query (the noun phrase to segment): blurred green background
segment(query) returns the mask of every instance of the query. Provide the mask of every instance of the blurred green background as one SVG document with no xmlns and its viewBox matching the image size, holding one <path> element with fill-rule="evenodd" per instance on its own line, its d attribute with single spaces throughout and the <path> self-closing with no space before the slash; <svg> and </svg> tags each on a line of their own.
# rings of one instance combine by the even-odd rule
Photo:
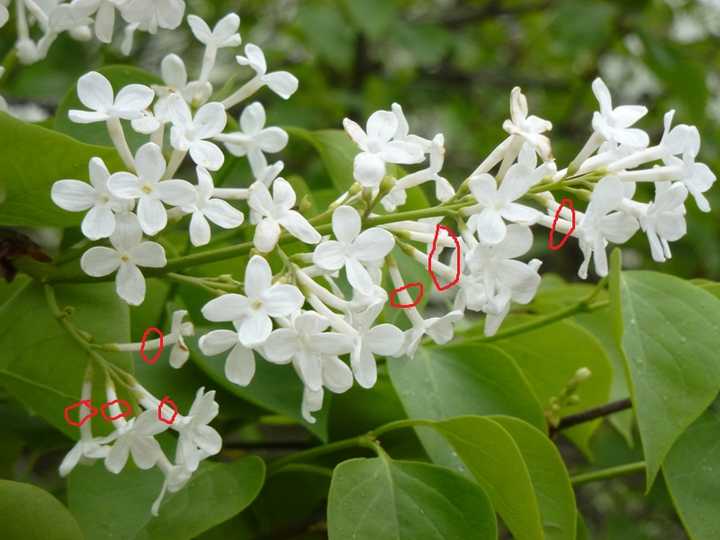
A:
<svg viewBox="0 0 720 540">
<path fill-rule="evenodd" d="M 260 0 L 226 1 L 188 0 L 188 10 L 213 22 L 229 11 L 240 13 L 243 41 L 262 45 L 272 69 L 288 69 L 300 79 L 300 89 L 288 103 L 267 92 L 257 96 L 267 107 L 269 124 L 313 129 L 339 128 L 345 115 L 363 121 L 373 110 L 387 109 L 394 100 L 403 105 L 413 131 L 426 136 L 443 131 L 446 142 L 445 176 L 457 185 L 504 136 L 501 126 L 508 114 L 510 89 L 519 84 L 528 97 L 531 112 L 552 121 L 553 149 L 561 168 L 574 156 L 590 133 L 590 117 L 597 106 L 589 85 L 598 74 L 606 81 L 617 103 L 640 103 L 651 110 L 640 124 L 656 142 L 662 131 L 662 116 L 668 109 L 676 109 L 675 122 L 697 125 L 703 142 L 700 158 L 714 170 L 720 169 L 720 2 L 716 0 L 467 0 Z M 198 66 L 202 52 L 184 25 L 178 31 L 138 35 L 133 58 L 120 56 L 117 47 L 77 42 L 64 35 L 57 41 L 46 61 L 19 69 L 1 90 L 11 104 L 37 103 L 50 114 L 82 73 L 106 64 L 131 63 L 156 72 L 164 54 L 178 52 L 192 66 Z M 645 499 L 640 478 L 587 486 L 579 491 L 584 513 L 597 539 L 684 538 L 661 484 Z M 660 269 L 683 277 L 720 279 L 720 232 L 715 212 L 704 214 L 688 204 L 688 235 L 673 246 L 674 258 Z M 312 189 L 331 185 L 321 163 L 302 141 L 293 138 L 281 157 L 286 163 L 286 174 L 301 175 Z M 538 231 L 534 256 L 542 254 L 544 272 L 557 272 L 572 280 L 581 258 L 575 244 L 550 256 Z M 615 434 L 607 430 L 599 436 L 597 466 L 632 461 L 632 450 L 617 454 L 624 445 L 612 443 Z M 638 234 L 624 254 L 626 266 L 654 268 L 644 234 Z M 223 50 L 216 88 L 240 71 L 231 53 Z M 0 30 L 0 54 L 6 54 L 14 40 L 12 23 Z M 229 182 L 241 184 L 248 181 L 249 172 L 238 170 Z M 720 205 L 717 188 L 708 194 L 713 207 Z"/>
</svg>

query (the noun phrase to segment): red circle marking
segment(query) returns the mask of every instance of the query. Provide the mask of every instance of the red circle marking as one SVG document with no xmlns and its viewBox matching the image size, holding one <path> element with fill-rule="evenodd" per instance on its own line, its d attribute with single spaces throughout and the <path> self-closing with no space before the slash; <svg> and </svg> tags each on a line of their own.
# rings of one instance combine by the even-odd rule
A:
<svg viewBox="0 0 720 540">
<path fill-rule="evenodd" d="M 392 307 L 398 308 L 405 309 L 417 306 L 421 300 L 424 294 L 424 285 L 420 282 L 413 282 L 401 287 L 394 289 L 390 292 L 390 296 L 389 300 Z M 411 288 L 418 288 L 419 290 L 416 300 L 410 303 L 404 304 L 398 302 L 396 296 L 401 292 Z"/>
<path fill-rule="evenodd" d="M 125 418 L 129 417 L 132 413 L 132 407 L 128 401 L 121 399 L 118 399 L 101 404 L 101 414 L 104 420 L 108 421 L 112 421 L 116 420 L 120 418 Z M 107 408 L 116 403 L 121 406 L 121 409 L 126 407 L 127 411 L 120 410 L 122 411 L 118 415 L 112 416 L 107 416 L 106 413 Z"/>
<path fill-rule="evenodd" d="M 576 218 L 573 200 L 567 198 L 563 198 L 560 205 L 555 213 L 548 239 L 548 248 L 552 250 L 560 250 L 565 244 L 574 230 L 576 225 Z M 562 210 L 567 205 L 571 211 L 571 226 L 568 232 L 566 233 L 558 244 L 553 244 L 556 226 Z"/>
<path fill-rule="evenodd" d="M 461 246 L 456 234 L 452 229 L 446 226 L 437 224 L 431 250 L 428 255 L 428 271 L 437 290 L 442 292 L 451 288 L 459 282 L 461 274 Z M 452 281 L 445 285 L 441 285 L 435 273 L 432 269 L 433 256 L 437 249 L 437 244 L 441 228 L 451 237 L 455 246 L 456 268 L 456 274 Z"/>
<path fill-rule="evenodd" d="M 151 365 L 155 364 L 160 357 L 164 348 L 164 336 L 163 332 L 159 329 L 155 327 L 150 327 L 146 329 L 142 337 L 140 350 L 140 354 L 142 358 L 147 364 Z M 148 360 L 147 356 L 145 352 L 145 347 L 148 336 L 151 332 L 158 333 L 160 341 L 160 345 L 156 353 Z"/>
<path fill-rule="evenodd" d="M 178 414 L 178 410 L 176 404 L 166 395 L 160 402 L 158 406 L 158 419 L 163 422 L 169 425 L 172 425 L 175 419 Z M 172 417 L 168 420 L 162 416 L 162 410 L 165 405 L 169 405 L 173 409 L 173 413 Z"/>
<path fill-rule="evenodd" d="M 98 414 L 98 409 L 92 405 L 90 400 L 82 400 L 64 408 L 64 417 L 67 423 L 72 426 L 79 427 Z M 70 416 L 70 413 L 74 408 L 84 407 L 90 410 L 90 413 L 83 417 L 81 420 L 77 421 L 73 420 Z"/>
</svg>

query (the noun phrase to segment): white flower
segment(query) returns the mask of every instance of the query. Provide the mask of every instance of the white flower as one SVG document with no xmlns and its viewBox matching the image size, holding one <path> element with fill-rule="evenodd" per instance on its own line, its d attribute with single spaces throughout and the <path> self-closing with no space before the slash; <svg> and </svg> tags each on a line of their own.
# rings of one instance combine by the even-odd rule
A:
<svg viewBox="0 0 720 540">
<path fill-rule="evenodd" d="M 647 114 L 647 110 L 644 106 L 628 105 L 620 106 L 613 108 L 610 92 L 601 78 L 596 78 L 591 86 L 600 106 L 600 111 L 594 112 L 592 121 L 593 129 L 605 139 L 610 142 L 637 148 L 645 148 L 649 143 L 649 137 L 643 130 L 630 127 Z"/>
<path fill-rule="evenodd" d="M 687 233 L 684 203 L 689 193 L 682 183 L 658 182 L 655 186 L 655 200 L 649 204 L 646 215 L 640 218 L 640 225 L 647 234 L 653 259 L 657 262 L 663 262 L 671 257 L 669 242 L 678 240 Z"/>
<path fill-rule="evenodd" d="M 541 134 L 552 129 L 552 124 L 548 121 L 533 115 L 528 116 L 528 107 L 527 100 L 519 87 L 514 87 L 511 92 L 510 105 L 510 110 L 511 118 L 504 121 L 503 128 L 507 133 L 522 137 L 528 144 L 534 148 L 544 161 L 548 161 L 553 159 L 550 141 L 547 136 Z"/>
<path fill-rule="evenodd" d="M 225 362 L 224 372 L 227 379 L 231 382 L 240 386 L 247 386 L 254 376 L 256 367 L 254 352 L 242 344 L 237 328 L 242 324 L 235 320 L 236 331 L 222 329 L 210 331 L 199 339 L 199 348 L 206 356 L 213 356 L 230 350 Z"/>
<path fill-rule="evenodd" d="M 121 12 L 126 21 L 130 23 L 134 23 L 154 34 L 158 28 L 171 29 L 175 29 L 181 24 L 185 9 L 185 4 L 184 0 L 154 0 L 149 2 L 148 0 L 129 0 L 121 6 Z"/>
<path fill-rule="evenodd" d="M 111 448 L 106 444 L 111 441 L 112 437 L 89 437 L 83 432 L 80 439 L 64 457 L 59 467 L 59 473 L 61 477 L 67 477 L 77 465 L 82 462 L 91 463 L 98 459 L 102 459 L 106 458 Z"/>
<path fill-rule="evenodd" d="M 385 323 L 373 326 L 374 322 L 383 309 L 385 301 L 375 303 L 362 312 L 351 313 L 350 322 L 358 334 L 351 355 L 351 366 L 358 384 L 364 388 L 370 388 L 375 385 L 377 378 L 377 369 L 374 355 L 389 356 L 395 356 L 401 352 L 404 342 L 404 333 L 394 325 Z"/>
<path fill-rule="evenodd" d="M 322 269 L 334 272 L 345 266 L 347 278 L 352 287 L 367 294 L 372 290 L 374 284 L 371 277 L 363 263 L 381 260 L 394 248 L 394 237 L 389 231 L 376 227 L 362 231 L 362 224 L 360 214 L 351 206 L 340 206 L 333 212 L 332 223 L 333 232 L 337 240 L 330 240 L 320 243 L 315 249 L 313 256 L 313 262 Z"/>
<path fill-rule="evenodd" d="M 476 281 L 470 288 L 460 290 L 466 295 L 464 299 L 467 308 L 476 311 L 482 310 L 487 313 L 485 328 L 486 335 L 493 335 L 509 310 L 511 302 L 527 305 L 535 295 L 540 284 L 541 279 L 535 262 L 525 263 L 515 259 L 527 253 L 532 248 L 533 236 L 529 227 L 522 225 L 512 224 L 507 227 L 507 233 L 502 242 L 494 245 L 479 243 L 467 257 L 467 268 Z M 481 287 L 482 292 L 479 291 L 473 287 Z M 460 281 L 462 287 L 465 276 Z M 478 299 L 483 304 L 479 305 Z"/>
<path fill-rule="evenodd" d="M 272 284 L 272 271 L 267 261 L 259 255 L 254 255 L 245 269 L 244 290 L 247 296 L 239 294 L 226 294 L 209 302 L 203 307 L 202 312 L 206 319 L 214 322 L 237 321 L 238 336 L 241 343 L 247 347 L 256 346 L 265 342 L 272 330 L 272 322 L 270 317 L 286 317 L 298 311 L 304 302 L 304 297 L 296 286 L 285 284 Z"/>
<path fill-rule="evenodd" d="M 118 295 L 131 305 L 139 305 L 144 301 L 146 287 L 144 278 L 138 267 L 162 268 L 167 264 L 163 247 L 155 242 L 142 241 L 142 232 L 135 216 L 129 213 L 116 216 L 116 229 L 110 237 L 111 248 L 100 246 L 92 247 L 83 254 L 80 263 L 84 273 L 94 277 L 102 277 L 117 271 L 116 282 L 116 288 Z"/>
<path fill-rule="evenodd" d="M 112 174 L 108 182 L 108 186 L 113 195 L 127 199 L 139 199 L 137 210 L 138 219 L 142 229 L 147 235 L 154 235 L 165 228 L 167 224 L 167 212 L 163 204 L 182 206 L 194 204 L 196 197 L 195 188 L 187 181 L 175 179 L 162 180 L 166 170 L 166 163 L 159 146 L 153 143 L 146 143 L 136 152 L 135 161 L 137 175 L 127 172 L 120 172 Z"/>
<path fill-rule="evenodd" d="M 160 506 L 164 498 L 166 492 L 174 493 L 183 488 L 188 482 L 192 476 L 192 472 L 181 462 L 175 465 L 170 464 L 169 460 L 161 458 L 158 462 L 165 476 L 165 480 L 162 487 L 159 495 L 154 502 L 151 508 L 151 512 L 153 516 L 158 517 Z"/>
<path fill-rule="evenodd" d="M 605 247 L 608 240 L 618 244 L 626 242 L 637 230 L 639 226 L 635 218 L 623 212 L 612 212 L 620 207 L 624 196 L 624 188 L 620 179 L 611 175 L 597 183 L 591 197 L 591 201 L 584 216 L 577 212 L 579 224 L 573 235 L 578 237 L 580 246 L 584 256 L 584 260 L 577 274 L 585 280 L 590 262 L 594 255 L 594 264 L 596 273 L 604 278 L 608 273 L 608 265 Z"/>
<path fill-rule="evenodd" d="M 401 106 L 397 103 L 393 103 L 391 106 L 391 110 L 397 119 L 397 129 L 394 135 L 393 140 L 404 141 L 416 144 L 422 147 L 424 152 L 429 152 L 432 142 L 429 140 L 413 134 L 409 134 L 409 125 L 403 111 Z"/>
<path fill-rule="evenodd" d="M 292 361 L 295 368 L 304 385 L 312 391 L 318 391 L 322 388 L 325 378 L 323 374 L 325 362 L 322 358 L 328 356 L 332 358 L 351 351 L 353 347 L 353 337 L 345 334 L 324 331 L 329 327 L 329 321 L 324 317 L 312 311 L 302 313 L 293 317 L 289 328 L 282 328 L 274 330 L 263 346 L 264 354 L 268 360 L 275 363 L 282 364 Z M 352 382 L 352 373 L 346 365 L 338 360 L 332 362 L 326 367 L 330 369 L 329 379 L 334 373 L 340 380 L 347 376 L 335 372 L 346 371 L 349 375 Z M 344 368 L 337 365 L 342 364 Z"/>
<path fill-rule="evenodd" d="M 236 156 L 247 156 L 254 175 L 258 177 L 264 172 L 268 165 L 265 153 L 275 153 L 281 151 L 288 143 L 288 134 L 279 127 L 265 127 L 266 119 L 265 111 L 261 103 L 254 102 L 243 110 L 239 120 L 242 131 L 217 135 L 216 139 L 223 142 L 229 151 Z"/>
<path fill-rule="evenodd" d="M 108 189 L 109 171 L 101 158 L 95 157 L 89 161 L 89 174 L 90 184 L 77 180 L 59 180 L 52 185 L 51 196 L 54 203 L 65 210 L 77 212 L 89 210 L 82 221 L 81 228 L 84 235 L 91 240 L 109 237 L 115 230 L 115 213 L 127 212 L 132 210 L 135 202 L 114 196 Z"/>
<path fill-rule="evenodd" d="M 230 13 L 218 21 L 212 30 L 203 19 L 195 15 L 188 15 L 187 20 L 196 39 L 206 46 L 215 48 L 236 47 L 241 44 L 241 38 L 238 32 L 240 23 L 240 17 L 234 13 Z"/>
<path fill-rule="evenodd" d="M 183 210 L 192 213 L 190 228 L 190 240 L 195 247 L 205 245 L 210 241 L 211 232 L 208 220 L 225 229 L 232 229 L 238 227 L 243 223 L 244 215 L 238 210 L 222 199 L 213 198 L 214 186 L 212 178 L 208 171 L 201 166 L 197 166 L 196 171 L 199 183 L 196 187 L 196 200 L 194 204 L 183 208 Z"/>
<path fill-rule="evenodd" d="M 681 159 L 673 158 L 671 163 L 679 168 L 680 173 L 677 179 L 683 183 L 689 192 L 694 198 L 699 209 L 704 212 L 709 212 L 711 209 L 709 202 L 703 193 L 708 191 L 716 180 L 716 176 L 706 164 L 694 161 L 699 151 L 699 138 L 696 145 L 694 141 L 686 147 Z"/>
<path fill-rule="evenodd" d="M 200 107 L 193 118 L 189 105 L 179 95 L 173 95 L 168 98 L 167 104 L 168 108 L 167 113 L 173 125 L 171 131 L 171 145 L 178 151 L 189 151 L 191 157 L 196 164 L 213 171 L 218 170 L 224 162 L 224 155 L 218 146 L 208 140 L 215 137 L 221 133 L 225 127 L 227 120 L 225 109 L 221 103 L 215 102 L 208 103 Z"/>
<path fill-rule="evenodd" d="M 155 107 L 155 113 L 164 121 L 169 121 L 168 106 L 168 97 L 174 94 L 178 94 L 187 102 L 196 105 L 204 104 L 210 96 L 212 92 L 212 85 L 208 82 L 195 81 L 189 82 L 186 68 L 182 59 L 177 54 L 169 54 L 162 59 L 161 66 L 161 74 L 164 85 L 152 86 L 160 97 Z"/>
<path fill-rule="evenodd" d="M 365 131 L 355 122 L 347 118 L 343 119 L 343 126 L 348 134 L 362 151 L 354 157 L 354 178 L 365 187 L 377 187 L 385 175 L 387 163 L 402 164 L 411 164 L 423 162 L 424 156 L 423 147 L 416 143 L 397 140 L 392 140 L 398 129 L 398 119 L 394 113 L 380 110 L 373 113 L 368 119 Z"/>
<path fill-rule="evenodd" d="M 298 212 L 292 209 L 296 201 L 296 195 L 290 184 L 282 178 L 277 178 L 273 183 L 272 197 L 267 187 L 261 182 L 254 183 L 250 191 L 249 205 L 253 213 L 253 221 L 257 223 L 254 236 L 254 245 L 260 251 L 265 253 L 273 250 L 279 238 L 281 231 L 281 226 L 298 239 L 307 244 L 316 244 L 322 239 L 320 235 L 307 220 Z"/>
<path fill-rule="evenodd" d="M 160 446 L 154 436 L 166 430 L 168 425 L 159 421 L 155 410 L 147 410 L 138 416 L 123 424 L 119 427 L 117 437 L 105 459 L 105 466 L 110 472 L 117 474 L 121 472 L 127 462 L 130 453 L 139 469 L 149 469 L 154 466 L 162 453 Z"/>
<path fill-rule="evenodd" d="M 100 41 L 104 43 L 110 43 L 112 39 L 115 22 L 115 10 L 120 8 L 125 0 L 74 0 L 70 5 L 83 14 L 89 16 L 95 14 L 95 22 L 94 26 L 95 34 Z"/>
<path fill-rule="evenodd" d="M 301 412 L 304 419 L 309 423 L 313 424 L 317 421 L 311 414 L 322 409 L 324 395 L 324 391 L 323 387 L 328 389 L 334 393 L 343 393 L 352 387 L 353 377 L 350 368 L 336 356 L 332 355 L 321 355 L 319 359 L 322 385 L 318 390 L 313 390 L 308 386 L 304 386 L 301 407 Z"/>
<path fill-rule="evenodd" d="M 526 194 L 528 190 L 545 176 L 554 172 L 554 168 L 546 163 L 536 168 L 536 157 L 534 149 L 529 145 L 524 145 L 520 153 L 517 163 L 509 168 L 499 188 L 495 179 L 487 173 L 471 177 L 470 182 L 470 190 L 482 209 L 479 213 L 475 207 L 468 209 L 468 213 L 473 213 L 468 221 L 468 225 L 471 229 L 476 230 L 479 237 L 482 241 L 492 244 L 500 243 L 506 235 L 506 226 L 504 220 L 526 224 L 531 224 L 535 223 L 540 214 L 537 210 L 515 202 L 519 198 Z"/>
<path fill-rule="evenodd" d="M 677 125 L 671 128 L 672 122 L 675 112 L 674 110 L 670 110 L 664 116 L 664 131 L 659 145 L 663 152 L 663 160 L 666 165 L 671 165 L 675 163 L 672 158 L 676 155 L 681 155 L 688 152 L 696 156 L 700 148 L 700 135 L 696 127 L 683 124 Z"/>
<path fill-rule="evenodd" d="M 256 73 L 255 77 L 258 82 L 258 87 L 265 85 L 269 87 L 272 91 L 284 99 L 288 99 L 298 89 L 298 79 L 287 71 L 278 71 L 267 73 L 267 63 L 263 51 L 256 45 L 249 43 L 245 47 L 245 56 L 236 56 L 236 61 L 241 65 L 251 67 Z"/>
<path fill-rule="evenodd" d="M 189 313 L 185 310 L 177 310 L 173 312 L 170 335 L 166 338 L 167 342 L 173 344 L 170 352 L 169 363 L 172 367 L 178 369 L 182 367 L 188 359 L 190 352 L 183 337 L 194 336 L 194 325 L 190 322 L 183 322 L 183 320 Z"/>
<path fill-rule="evenodd" d="M 179 432 L 178 451 L 185 466 L 191 471 L 197 470 L 200 461 L 203 457 L 214 455 L 220 452 L 222 445 L 222 439 L 216 430 L 207 425 L 216 417 L 219 411 L 219 407 L 215 400 L 215 391 L 204 392 L 204 388 L 199 388 L 196 397 L 187 416 L 183 417 L 173 424 L 173 429 Z"/>
<path fill-rule="evenodd" d="M 445 344 L 451 341 L 454 335 L 454 324 L 463 319 L 464 315 L 462 311 L 457 310 L 453 310 L 441 317 L 434 317 L 417 321 L 413 321 L 413 328 L 405 331 L 404 338 L 403 350 L 406 355 L 412 358 L 416 352 L 425 333 L 437 344 Z"/>
<path fill-rule="evenodd" d="M 109 81 L 102 74 L 95 72 L 89 72 L 78 79 L 77 89 L 78 99 L 91 111 L 75 110 L 69 110 L 69 117 L 73 122 L 87 124 L 117 118 L 128 120 L 140 118 L 143 112 L 148 108 L 155 96 L 154 91 L 145 85 L 133 84 L 123 87 L 116 97 Z"/>
</svg>

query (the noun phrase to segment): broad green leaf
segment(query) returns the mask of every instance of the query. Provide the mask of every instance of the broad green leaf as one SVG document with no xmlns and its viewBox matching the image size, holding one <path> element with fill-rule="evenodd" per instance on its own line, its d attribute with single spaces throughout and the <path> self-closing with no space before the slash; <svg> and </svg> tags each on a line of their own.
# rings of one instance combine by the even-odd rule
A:
<svg viewBox="0 0 720 540">
<path fill-rule="evenodd" d="M 518 417 L 544 430 L 545 422 L 542 410 L 527 381 L 511 357 L 493 346 L 445 346 L 420 348 L 413 359 L 390 359 L 388 363 L 391 379 L 409 418 L 438 420 L 465 415 L 484 415 L 499 414 Z M 461 470 L 465 469 L 444 438 L 437 433 L 421 429 L 418 434 L 428 454 L 435 463 Z"/>
<path fill-rule="evenodd" d="M 353 182 L 353 165 L 354 157 L 359 151 L 357 146 L 343 130 L 331 129 L 312 131 L 297 127 L 284 127 L 290 136 L 302 139 L 313 146 L 319 154 L 329 176 L 339 193 L 345 192 Z"/>
<path fill-rule="evenodd" d="M 605 352 L 600 344 L 589 332 L 570 322 L 562 321 L 494 343 L 513 358 L 523 371 L 543 407 L 547 407 L 551 397 L 559 395 L 579 368 L 588 367 L 592 373 L 592 377 L 581 384 L 576 392 L 580 398 L 579 403 L 562 409 L 563 416 L 576 413 L 592 407 L 602 405 L 608 402 L 612 377 L 612 368 Z M 589 456 L 589 439 L 601 421 L 597 420 L 574 427 L 563 432 L 569 438 Z M 513 323 L 531 320 L 528 318 L 512 317 L 506 323 L 506 328 L 511 328 Z"/>
<path fill-rule="evenodd" d="M 359 458 L 346 461 L 337 466 L 333 474 L 328 504 L 328 530 L 330 540 L 415 540 L 428 538 L 447 540 L 483 540 L 497 537 L 495 517 L 488 498 L 479 485 L 446 468 L 418 462 L 394 461 L 384 456 L 371 459 Z"/>
<path fill-rule="evenodd" d="M 209 529 L 235 516 L 255 499 L 263 485 L 265 469 L 263 461 L 255 456 L 249 456 L 231 463 L 224 464 L 204 462 L 187 485 L 178 492 L 166 494 L 158 517 L 153 517 L 150 511 L 153 502 L 159 494 L 163 481 L 163 474 L 157 469 L 142 471 L 130 465 L 118 475 L 108 472 L 100 462 L 90 467 L 78 466 L 69 477 L 68 499 L 70 507 L 87 538 L 98 540 L 117 538 L 140 540 L 189 540 Z"/>
<path fill-rule="evenodd" d="M 702 289 L 676 277 L 648 271 L 620 272 L 620 251 L 614 251 L 612 258 L 611 300 L 616 324 L 616 338 L 622 349 L 630 376 L 632 397 L 647 465 L 647 484 L 648 490 L 666 456 L 675 442 L 693 421 L 697 419 L 715 398 L 720 387 L 720 363 L 716 354 L 720 347 L 720 300 Z"/>
<path fill-rule="evenodd" d="M 518 446 L 527 465 L 537 498 L 546 540 L 572 540 L 576 537 L 577 513 L 574 494 L 565 465 L 555 445 L 551 443 L 545 434 L 519 419 L 508 417 L 493 417 L 494 420 L 510 433 Z"/>
<path fill-rule="evenodd" d="M 0 146 L 0 185 L 4 186 L 4 199 L 0 201 L 0 225 L 36 227 L 47 226 L 66 227 L 80 224 L 83 214 L 62 210 L 53 203 L 50 196 L 52 184 L 59 179 L 75 179 L 86 180 L 88 176 L 88 162 L 93 156 L 101 157 L 112 172 L 121 166 L 115 150 L 103 147 L 87 145 L 60 133 L 34 125 L 24 123 L 0 111 L 0 131 L 3 135 L 3 142 Z"/>
<path fill-rule="evenodd" d="M 676 508 L 689 535 L 694 540 L 715 540 L 720 530 L 720 515 L 717 510 L 720 490 L 720 402 L 716 401 L 701 417 L 697 419 L 677 441 L 667 456 L 662 468 L 664 477 Z"/>
<path fill-rule="evenodd" d="M 89 356 L 53 315 L 48 306 L 42 285 L 32 282 L 0 309 L 0 371 L 0 380 L 4 386 L 29 408 L 72 438 L 78 438 L 78 429 L 67 424 L 64 418 L 64 408 L 78 401 Z M 60 307 L 71 306 L 74 310 L 69 320 L 79 328 L 92 335 L 97 343 L 126 342 L 129 337 L 129 318 L 127 305 L 118 298 L 113 283 L 56 286 L 55 290 Z M 133 369 L 129 353 L 103 353 L 104 358 L 127 370 Z M 103 375 L 98 367 L 94 372 L 96 381 L 94 398 L 100 403 L 106 401 L 100 388 Z"/>
<path fill-rule="evenodd" d="M 55 130 L 66 134 L 80 141 L 87 143 L 112 147 L 113 144 L 108 134 L 106 124 L 102 122 L 87 124 L 80 124 L 72 122 L 67 114 L 72 109 L 88 110 L 81 102 L 77 95 L 76 86 L 72 86 L 63 98 L 56 112 L 54 123 Z M 120 89 L 130 84 L 140 84 L 147 85 L 162 84 L 162 80 L 156 75 L 132 66 L 119 65 L 101 67 L 96 71 L 102 74 L 110 81 L 116 95 Z M 133 151 L 149 140 L 148 136 L 137 133 L 131 128 L 130 123 L 124 121 L 123 126 L 127 141 Z"/>
<path fill-rule="evenodd" d="M 33 485 L 0 479 L 0 533 L 4 540 L 83 540 L 83 533 L 70 512 L 56 499 L 49 493 Z"/>
<path fill-rule="evenodd" d="M 195 364 L 227 391 L 253 404 L 273 412 L 296 420 L 314 434 L 322 440 L 327 440 L 327 412 L 330 395 L 326 392 L 324 409 L 315 414 L 316 423 L 310 424 L 303 419 L 301 413 L 301 406 L 303 386 L 291 366 L 281 366 L 269 363 L 257 354 L 256 359 L 256 372 L 250 385 L 243 387 L 233 384 L 225 377 L 224 369 L 227 353 L 207 358 L 198 349 L 194 340 L 189 343 L 191 350 L 191 358 Z M 208 329 L 197 329 L 196 334 L 201 337 Z"/>
<path fill-rule="evenodd" d="M 491 418 L 475 416 L 465 416 L 429 423 L 431 427 L 443 435 L 452 446 L 469 471 L 489 496 L 493 506 L 517 540 L 543 540 L 544 536 L 540 510 L 531 475 L 522 452 L 511 434 L 497 422 Z"/>
</svg>

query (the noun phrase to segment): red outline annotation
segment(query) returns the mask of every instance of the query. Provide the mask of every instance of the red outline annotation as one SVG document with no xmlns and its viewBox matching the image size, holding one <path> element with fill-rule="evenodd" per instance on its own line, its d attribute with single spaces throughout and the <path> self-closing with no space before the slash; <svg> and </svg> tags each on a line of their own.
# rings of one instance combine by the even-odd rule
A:
<svg viewBox="0 0 720 540">
<path fill-rule="evenodd" d="M 121 399 L 117 399 L 112 401 L 106 402 L 101 405 L 101 414 L 104 420 L 108 421 L 108 422 L 116 420 L 120 418 L 126 418 L 132 415 L 132 407 L 128 401 Z M 127 411 L 122 410 L 118 415 L 112 416 L 107 416 L 105 411 L 109 407 L 117 402 L 121 407 L 121 409 L 127 407 Z"/>
<path fill-rule="evenodd" d="M 451 228 L 437 223 L 431 250 L 428 255 L 428 272 L 437 290 L 441 292 L 449 289 L 458 284 L 461 276 L 461 264 L 462 260 L 461 255 L 461 248 L 460 243 L 456 234 Z M 433 256 L 437 249 L 437 244 L 440 232 L 441 229 L 446 231 L 455 245 L 456 271 L 455 277 L 446 285 L 441 285 L 434 272 L 432 269 Z"/>
<path fill-rule="evenodd" d="M 159 329 L 155 327 L 149 327 L 144 332 L 141 340 L 140 355 L 144 362 L 150 365 L 154 365 L 160 357 L 164 348 L 164 336 L 163 332 Z M 150 332 L 154 332 L 158 334 L 160 341 L 160 345 L 156 353 L 149 359 L 148 359 L 144 349 Z"/>
<path fill-rule="evenodd" d="M 98 409 L 92 405 L 91 400 L 82 400 L 64 408 L 64 417 L 67 423 L 72 426 L 80 427 L 84 424 L 89 420 L 98 414 Z M 91 412 L 78 421 L 71 419 L 69 415 L 70 411 L 76 408 L 83 407 L 83 406 L 90 410 Z"/>
<path fill-rule="evenodd" d="M 570 237 L 576 226 L 576 218 L 573 200 L 567 198 L 563 198 L 560 205 L 555 213 L 554 218 L 548 238 L 548 248 L 552 250 L 558 250 L 562 248 Z M 562 210 L 567 205 L 571 211 L 571 226 L 568 232 L 566 233 L 558 244 L 554 244 L 554 235 L 558 219 Z"/>
<path fill-rule="evenodd" d="M 413 282 L 401 287 L 394 289 L 390 292 L 389 301 L 391 306 L 396 308 L 405 309 L 411 308 L 417 306 L 423 298 L 424 292 L 424 285 L 420 282 Z M 419 293 L 414 301 L 410 303 L 399 303 L 396 298 L 399 293 L 411 288 L 419 288 Z"/>
<path fill-rule="evenodd" d="M 171 426 L 174 422 L 178 414 L 178 410 L 176 404 L 168 396 L 164 396 L 162 400 L 159 402 L 157 410 L 158 412 L 158 419 L 164 423 Z M 162 416 L 162 410 L 165 405 L 169 405 L 173 410 L 173 414 L 169 421 Z"/>
</svg>

